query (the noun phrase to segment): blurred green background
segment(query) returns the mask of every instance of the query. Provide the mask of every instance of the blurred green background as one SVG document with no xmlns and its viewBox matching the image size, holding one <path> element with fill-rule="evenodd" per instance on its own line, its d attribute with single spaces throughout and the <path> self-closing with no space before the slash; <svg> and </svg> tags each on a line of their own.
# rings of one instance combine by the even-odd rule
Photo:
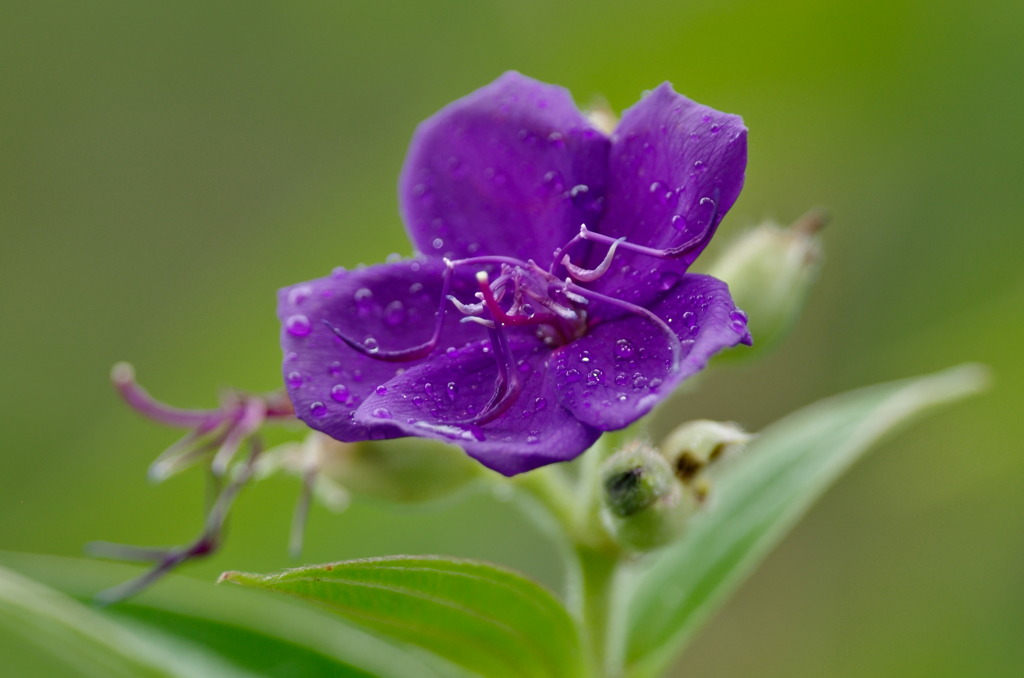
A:
<svg viewBox="0 0 1024 678">
<path fill-rule="evenodd" d="M 183 542 L 198 531 L 202 514 L 202 474 L 194 472 L 154 487 L 145 482 L 146 465 L 176 434 L 142 420 L 120 404 L 106 380 L 114 361 L 130 360 L 151 392 L 175 404 L 210 407 L 222 385 L 271 390 L 279 385 L 275 289 L 409 248 L 397 213 L 396 178 L 412 128 L 442 105 L 511 69 L 570 88 L 583 105 L 602 95 L 619 111 L 664 79 L 700 102 L 743 115 L 751 131 L 747 188 L 725 222 L 714 248 L 767 216 L 788 222 L 815 204 L 830 208 L 826 267 L 796 334 L 776 353 L 754 367 L 721 370 L 662 414 L 664 425 L 690 416 L 734 419 L 753 429 L 826 394 L 974 360 L 994 366 L 993 390 L 893 438 L 837 485 L 697 639 L 675 670 L 679 676 L 1018 676 L 1024 664 L 1024 523 L 1020 424 L 1024 385 L 1019 349 L 1024 328 L 1020 183 L 1024 166 L 1024 4 L 1015 0 L 757 1 L 583 2 L 449 0 L 441 2 L 32 2 L 8 6 L 0 23 L 0 284 L 3 451 L 0 457 L 0 548 L 74 555 L 92 538 L 145 544 Z M 496 499 L 477 495 L 429 510 L 398 510 L 362 502 L 341 516 L 313 511 L 304 561 L 312 562 L 404 552 L 447 553 L 499 560 L 556 583 L 554 555 L 541 536 Z M 224 569 L 269 570 L 291 566 L 285 547 L 296 483 L 280 478 L 250 488 L 239 501 L 226 549 L 184 573 L 208 580 Z M 0 640 L 19 674 L 40 670 L 28 651 Z"/>
</svg>

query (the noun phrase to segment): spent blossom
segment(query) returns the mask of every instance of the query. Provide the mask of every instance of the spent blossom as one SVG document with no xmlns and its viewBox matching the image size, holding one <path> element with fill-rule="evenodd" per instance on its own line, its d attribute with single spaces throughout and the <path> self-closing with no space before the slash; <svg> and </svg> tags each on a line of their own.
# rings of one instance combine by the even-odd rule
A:
<svg viewBox="0 0 1024 678">
<path fill-rule="evenodd" d="M 508 476 L 578 456 L 606 431 L 623 428 L 644 415 L 721 350 L 750 340 L 744 313 L 736 308 L 723 281 L 687 272 L 742 189 L 746 159 L 746 130 L 740 118 L 693 102 L 663 83 L 626 111 L 609 136 L 577 109 L 567 91 L 511 72 L 431 116 L 416 130 L 399 182 L 400 205 L 415 257 L 352 270 L 337 269 L 329 276 L 284 288 L 279 295 L 285 383 L 297 416 L 313 428 L 344 442 L 418 435 L 456 444 L 485 465 Z"/>
</svg>

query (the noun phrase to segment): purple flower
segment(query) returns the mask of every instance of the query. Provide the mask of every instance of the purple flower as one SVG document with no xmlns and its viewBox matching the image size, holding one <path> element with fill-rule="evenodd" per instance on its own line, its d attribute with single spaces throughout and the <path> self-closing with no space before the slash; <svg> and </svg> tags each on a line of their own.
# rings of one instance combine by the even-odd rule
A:
<svg viewBox="0 0 1024 678">
<path fill-rule="evenodd" d="M 280 290 L 279 298 L 285 381 L 299 419 L 341 441 L 423 436 L 457 444 L 486 466 L 509 476 L 577 456 L 606 431 L 623 428 L 645 414 L 718 351 L 750 340 L 744 314 L 735 308 L 723 281 L 687 272 L 742 189 L 746 159 L 746 130 L 740 118 L 691 102 L 664 83 L 627 111 L 609 138 L 578 112 L 566 90 L 511 73 L 445 108 L 417 128 L 400 179 L 401 212 L 417 253 L 416 258 L 345 271 Z"/>
</svg>

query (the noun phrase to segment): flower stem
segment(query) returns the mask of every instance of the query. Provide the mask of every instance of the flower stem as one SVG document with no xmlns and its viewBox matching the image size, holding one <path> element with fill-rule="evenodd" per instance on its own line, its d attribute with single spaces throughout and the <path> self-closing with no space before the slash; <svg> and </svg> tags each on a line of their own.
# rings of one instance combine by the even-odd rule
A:
<svg viewBox="0 0 1024 678">
<path fill-rule="evenodd" d="M 612 635 L 617 632 L 616 617 L 613 605 L 615 598 L 615 584 L 620 560 L 617 553 L 578 544 L 574 550 L 577 560 L 579 577 L 578 582 L 579 589 L 575 607 L 583 634 L 584 651 L 589 663 L 589 675 L 595 678 L 619 678 L 619 669 L 610 665 L 608 649 L 616 644 Z"/>
</svg>

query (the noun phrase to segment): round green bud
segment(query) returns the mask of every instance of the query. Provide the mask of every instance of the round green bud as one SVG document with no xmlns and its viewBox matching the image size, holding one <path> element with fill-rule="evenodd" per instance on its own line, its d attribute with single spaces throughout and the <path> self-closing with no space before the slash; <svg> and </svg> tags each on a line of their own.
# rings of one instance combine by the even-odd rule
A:
<svg viewBox="0 0 1024 678">
<path fill-rule="evenodd" d="M 604 462 L 600 474 L 602 500 L 601 505 L 602 521 L 609 534 L 618 544 L 631 551 L 650 551 L 671 542 L 683 531 L 687 519 L 696 505 L 691 493 L 685 493 L 665 458 L 644 442 L 633 442 Z"/>
<path fill-rule="evenodd" d="M 813 211 L 800 218 L 788 229 L 769 222 L 750 230 L 731 245 L 710 267 L 709 274 L 726 282 L 737 307 L 743 309 L 749 318 L 748 327 L 754 339 L 753 350 L 724 352 L 721 359 L 746 359 L 775 345 L 788 333 L 800 315 L 811 287 L 817 276 L 822 261 L 822 251 L 819 232 L 827 220 L 823 212 Z"/>
<path fill-rule="evenodd" d="M 703 499 L 707 491 L 707 487 L 703 473 L 708 466 L 723 457 L 731 456 L 742 449 L 753 437 L 733 422 L 719 422 L 708 420 L 694 420 L 677 427 L 666 437 L 659 450 L 677 479 L 686 486 L 692 489 L 699 501 Z"/>
</svg>

